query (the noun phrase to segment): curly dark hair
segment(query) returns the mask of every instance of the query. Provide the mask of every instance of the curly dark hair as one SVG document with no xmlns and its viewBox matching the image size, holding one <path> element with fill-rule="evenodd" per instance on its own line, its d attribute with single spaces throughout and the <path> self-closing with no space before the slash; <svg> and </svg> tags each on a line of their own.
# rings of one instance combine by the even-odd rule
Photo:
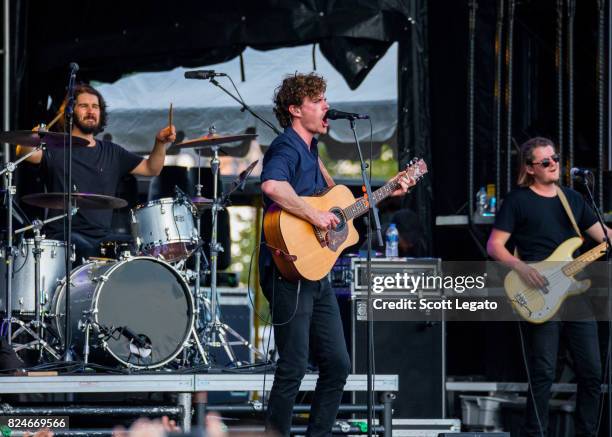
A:
<svg viewBox="0 0 612 437">
<path fill-rule="evenodd" d="M 286 76 L 281 84 L 276 88 L 273 99 L 274 103 L 274 113 L 281 126 L 285 128 L 291 125 L 291 115 L 289 111 L 289 106 L 294 105 L 298 106 L 302 104 L 305 97 L 314 98 L 318 96 L 326 91 L 326 80 L 321 76 L 313 72 L 308 74 L 297 73 Z"/>
</svg>

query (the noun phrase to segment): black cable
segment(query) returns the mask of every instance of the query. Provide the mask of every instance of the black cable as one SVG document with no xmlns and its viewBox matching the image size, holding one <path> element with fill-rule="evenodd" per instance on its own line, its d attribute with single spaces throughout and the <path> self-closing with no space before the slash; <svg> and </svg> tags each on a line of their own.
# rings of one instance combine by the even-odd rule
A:
<svg viewBox="0 0 612 437">
<path fill-rule="evenodd" d="M 534 393 L 533 395 L 531 373 L 530 373 L 527 355 L 522 327 L 520 320 L 518 323 L 520 342 L 521 343 L 522 355 L 528 381 L 528 392 L 531 397 L 540 433 L 540 437 L 545 437 L 543 425 L 540 418 L 538 409 Z"/>
<path fill-rule="evenodd" d="M 19 249 L 17 249 L 21 252 L 23 248 L 23 247 L 25 243 L 26 249 L 26 253 L 24 261 L 22 265 L 17 269 L 16 268 L 14 264 L 13 269 L 13 277 L 23 269 L 27 264 L 30 252 L 27 247 L 27 242 L 22 238 L 19 244 Z"/>
<path fill-rule="evenodd" d="M 301 281 L 298 282 L 297 294 L 295 307 L 293 313 L 290 318 L 286 321 L 281 323 L 275 323 L 272 316 L 265 320 L 258 312 L 252 297 L 251 286 L 251 280 L 252 262 L 255 255 L 255 251 L 261 246 L 261 242 L 260 244 L 256 245 L 253 251 L 250 259 L 249 266 L 247 281 L 247 294 L 248 294 L 250 303 L 256 315 L 261 321 L 267 325 L 276 326 L 283 326 L 287 324 L 292 321 L 295 316 L 297 312 L 298 304 L 298 300 L 300 292 L 301 285 Z M 274 267 L 272 267 L 273 283 L 272 292 L 273 290 L 273 296 L 272 300 L 274 300 L 275 279 L 274 272 Z M 269 305 L 271 306 L 271 314 L 273 314 L 273 305 Z"/>
<path fill-rule="evenodd" d="M 228 75 L 224 77 L 226 77 L 229 79 L 240 100 L 243 105 L 247 105 L 246 104 L 243 98 L 235 84 L 231 76 Z"/>
</svg>

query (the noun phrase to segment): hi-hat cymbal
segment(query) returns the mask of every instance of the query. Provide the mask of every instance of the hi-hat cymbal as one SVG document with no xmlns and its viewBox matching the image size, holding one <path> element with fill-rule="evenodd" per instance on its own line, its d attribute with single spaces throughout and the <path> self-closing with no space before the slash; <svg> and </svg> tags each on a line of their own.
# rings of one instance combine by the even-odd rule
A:
<svg viewBox="0 0 612 437">
<path fill-rule="evenodd" d="M 8 131 L 0 132 L 0 143 L 6 143 L 31 147 L 35 147 L 44 142 L 47 147 L 54 148 L 60 148 L 68 145 L 70 137 L 69 135 L 59 132 L 39 131 L 25 131 Z M 88 141 L 80 137 L 72 136 L 72 145 L 76 147 L 84 147 L 88 145 Z"/>
<path fill-rule="evenodd" d="M 72 200 L 73 206 L 84 209 L 115 209 L 127 206 L 127 201 L 123 199 L 111 196 L 97 194 L 83 193 L 72 193 Z M 53 209 L 64 210 L 64 200 L 68 195 L 68 193 L 38 193 L 26 195 L 21 198 L 27 204 L 43 208 Z"/>
<path fill-rule="evenodd" d="M 203 197 L 197 196 L 193 197 L 192 196 L 189 200 L 200 212 L 204 210 L 212 209 L 212 208 L 214 201 L 211 199 Z"/>
<path fill-rule="evenodd" d="M 213 135 L 208 135 L 198 138 L 182 142 L 173 146 L 173 148 L 180 149 L 204 149 L 223 144 L 227 147 L 235 147 L 239 144 L 229 145 L 226 144 L 240 142 L 246 140 L 252 140 L 256 138 L 258 134 L 248 134 L 226 135 L 211 134 Z"/>
</svg>

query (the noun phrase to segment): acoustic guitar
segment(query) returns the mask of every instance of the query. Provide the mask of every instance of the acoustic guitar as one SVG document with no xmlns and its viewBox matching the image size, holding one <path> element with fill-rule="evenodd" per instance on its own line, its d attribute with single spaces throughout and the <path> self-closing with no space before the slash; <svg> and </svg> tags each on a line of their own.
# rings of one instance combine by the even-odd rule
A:
<svg viewBox="0 0 612 437">
<path fill-rule="evenodd" d="M 358 242 L 359 237 L 353 223 L 354 219 L 367 212 L 369 208 L 368 199 L 364 196 L 356 200 L 347 186 L 336 185 L 315 196 L 302 196 L 301 198 L 312 207 L 320 210 L 329 211 L 337 216 L 340 222 L 334 230 L 326 230 L 316 227 L 307 221 L 281 209 L 277 204 L 271 205 L 265 213 L 263 227 L 266 244 L 272 253 L 274 262 L 283 277 L 291 281 L 303 279 L 315 281 L 327 275 L 344 249 Z M 421 159 L 414 158 L 407 166 L 403 173 L 410 177 L 412 187 L 427 173 L 427 164 Z M 397 179 L 404 175 L 399 175 L 371 194 L 376 205 L 401 186 Z"/>
</svg>

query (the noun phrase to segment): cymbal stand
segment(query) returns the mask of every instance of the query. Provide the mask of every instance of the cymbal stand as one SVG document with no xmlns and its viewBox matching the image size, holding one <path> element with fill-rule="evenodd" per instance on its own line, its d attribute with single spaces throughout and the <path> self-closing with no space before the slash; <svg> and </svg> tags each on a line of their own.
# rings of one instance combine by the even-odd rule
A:
<svg viewBox="0 0 612 437">
<path fill-rule="evenodd" d="M 6 308 L 5 321 L 7 324 L 7 339 L 9 344 L 12 344 L 12 328 L 11 324 L 12 318 L 12 286 L 13 266 L 14 256 L 12 219 L 13 215 L 13 197 L 16 192 L 16 188 L 13 184 L 13 173 L 19 164 L 34 154 L 39 151 L 44 150 L 45 144 L 43 139 L 40 144 L 31 151 L 15 161 L 6 163 L 4 167 L 0 172 L 0 176 L 5 174 L 6 200 L 7 243 L 6 250 L 6 274 L 5 278 L 6 284 Z"/>
<path fill-rule="evenodd" d="M 211 231 L 210 254 L 210 269 L 211 309 L 210 307 L 211 317 L 206 330 L 207 338 L 207 344 L 213 347 L 222 347 L 221 343 L 217 338 L 219 331 L 220 325 L 217 320 L 217 272 L 218 254 L 224 250 L 217 240 L 218 234 L 218 212 L 222 207 L 219 203 L 218 191 L 219 171 L 220 167 L 219 152 L 220 147 L 216 145 L 211 148 L 213 155 L 211 162 L 211 169 L 213 180 L 213 201 L 211 214 L 212 216 Z M 235 361 L 233 352 L 229 358 Z M 214 133 L 213 128 L 211 133 Z"/>
<path fill-rule="evenodd" d="M 223 209 L 228 199 L 228 196 L 219 196 L 218 189 L 220 177 L 220 164 L 219 155 L 220 145 L 213 145 L 211 148 L 213 155 L 210 162 L 213 181 L 211 241 L 210 244 L 210 272 L 211 276 L 210 283 L 210 316 L 204 333 L 207 346 L 218 348 L 222 347 L 225 353 L 232 363 L 240 364 L 232 348 L 233 345 L 242 345 L 247 347 L 258 356 L 263 357 L 263 354 L 256 349 L 245 339 L 241 335 L 226 324 L 222 322 L 218 314 L 217 272 L 218 254 L 224 250 L 218 241 L 217 237 L 218 233 L 218 212 Z M 228 335 L 232 335 L 237 341 L 228 341 Z M 214 134 L 214 127 L 211 127 L 209 131 L 210 136 Z M 199 276 L 196 276 L 196 282 L 199 282 Z"/>
</svg>

